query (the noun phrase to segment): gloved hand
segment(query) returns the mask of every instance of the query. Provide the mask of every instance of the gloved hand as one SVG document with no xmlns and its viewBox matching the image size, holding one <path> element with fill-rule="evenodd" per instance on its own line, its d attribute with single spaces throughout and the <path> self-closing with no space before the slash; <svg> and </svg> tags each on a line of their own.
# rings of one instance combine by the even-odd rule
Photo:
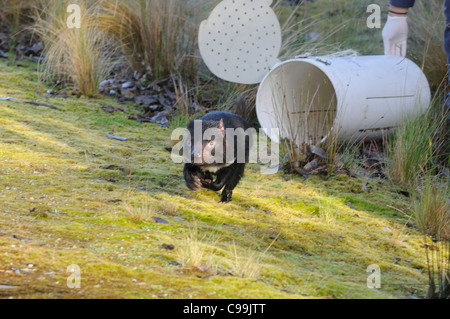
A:
<svg viewBox="0 0 450 319">
<path fill-rule="evenodd" d="M 384 46 L 385 55 L 392 55 L 401 56 L 405 57 L 407 49 L 408 29 L 407 17 L 389 16 L 388 17 L 387 21 L 382 31 Z"/>
</svg>

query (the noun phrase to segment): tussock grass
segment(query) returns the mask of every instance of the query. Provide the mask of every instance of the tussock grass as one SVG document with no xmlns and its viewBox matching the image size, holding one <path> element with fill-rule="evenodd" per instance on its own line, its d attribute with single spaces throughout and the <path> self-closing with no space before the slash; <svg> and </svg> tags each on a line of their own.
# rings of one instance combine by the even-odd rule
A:
<svg viewBox="0 0 450 319">
<path fill-rule="evenodd" d="M 427 110 L 425 114 L 416 114 L 401 123 L 393 136 L 386 138 L 385 145 L 388 157 L 386 174 L 392 182 L 413 188 L 418 184 L 422 171 L 432 171 L 435 165 L 435 157 L 445 145 L 445 135 L 440 133 L 445 124 L 448 112 L 439 100 L 440 94 L 436 94 L 431 107 Z"/>
<path fill-rule="evenodd" d="M 448 200 L 450 194 L 450 190 L 447 181 L 441 181 L 438 179 L 431 176 L 427 175 L 424 180 L 419 190 L 419 198 L 414 203 L 414 214 L 417 225 L 420 231 L 424 234 L 431 237 L 434 241 L 450 240 L 450 204 Z"/>
<path fill-rule="evenodd" d="M 450 194 L 448 180 L 441 181 L 431 175 L 427 174 L 420 187 L 418 197 L 414 202 L 413 211 L 416 223 L 419 230 L 423 235 L 424 247 L 426 252 L 429 283 L 428 298 L 433 298 L 448 299 L 450 296 L 450 203 L 448 199 Z"/>
<path fill-rule="evenodd" d="M 195 77 L 197 63 L 195 59 L 197 34 L 194 4 L 190 1 L 180 0 L 152 0 L 124 1 L 106 0 L 100 2 L 101 10 L 98 20 L 100 28 L 115 38 L 121 46 L 133 69 L 149 73 L 156 79 L 164 77 L 174 73 L 179 73 L 188 77 Z"/>
<path fill-rule="evenodd" d="M 213 273 L 217 273 L 217 263 L 214 262 L 213 253 L 217 240 L 213 239 L 212 243 L 207 241 L 207 233 L 200 235 L 197 222 L 194 222 L 189 226 L 189 230 L 183 239 L 177 250 L 179 260 L 184 268 L 191 268 L 202 271 L 208 271 Z"/>
<path fill-rule="evenodd" d="M 99 83 L 110 75 L 117 62 L 115 58 L 116 51 L 107 34 L 98 29 L 97 21 L 97 14 L 95 6 L 88 6 L 85 1 L 75 1 L 81 9 L 81 28 L 69 28 L 67 24 L 67 6 L 75 2 L 73 1 L 58 1 L 46 6 L 44 2 L 36 8 L 36 22 L 33 29 L 40 37 L 44 43 L 45 49 L 45 61 L 41 75 L 43 80 L 52 80 L 56 79 L 72 83 L 77 90 L 88 95 L 96 95 Z"/>
<path fill-rule="evenodd" d="M 238 253 L 235 243 L 233 241 L 233 253 L 234 259 L 228 260 L 227 264 L 232 274 L 239 277 L 243 278 L 247 278 L 256 279 L 260 276 L 262 264 L 259 256 L 257 256 L 257 251 L 248 251 L 245 253 Z"/>
<path fill-rule="evenodd" d="M 124 204 L 125 209 L 128 215 L 132 220 L 137 221 L 150 221 L 152 218 L 155 211 L 155 207 L 153 203 L 151 203 L 147 197 L 143 200 L 139 202 L 141 203 L 137 204 L 133 204 L 126 202 Z"/>
</svg>

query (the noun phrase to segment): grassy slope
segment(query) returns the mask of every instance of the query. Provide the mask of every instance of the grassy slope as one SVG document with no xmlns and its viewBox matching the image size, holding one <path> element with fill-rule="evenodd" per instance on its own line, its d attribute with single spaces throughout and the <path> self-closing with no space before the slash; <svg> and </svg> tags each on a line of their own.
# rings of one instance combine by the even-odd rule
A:
<svg viewBox="0 0 450 319">
<path fill-rule="evenodd" d="M 219 194 L 206 190 L 195 193 L 188 191 L 182 179 L 182 165 L 172 163 L 165 147 L 170 145 L 170 130 L 151 124 L 141 124 L 127 120 L 127 113 L 106 114 L 101 109 L 102 104 L 117 105 L 113 100 L 101 99 L 49 97 L 45 93 L 47 88 L 37 82 L 35 73 L 30 69 L 11 67 L 0 61 L 0 95 L 28 101 L 35 100 L 57 106 L 57 110 L 0 100 L 0 285 L 14 285 L 17 289 L 0 289 L 0 297 L 31 298 L 141 298 L 287 298 L 310 297 L 359 298 L 399 298 L 412 295 L 423 296 L 427 283 L 419 233 L 405 226 L 408 218 L 389 206 L 405 210 L 411 205 L 410 200 L 397 192 L 386 181 L 338 176 L 326 180 L 316 177 L 305 180 L 297 176 L 260 175 L 258 165 L 250 165 L 230 204 L 218 204 Z M 198 236 L 206 250 L 204 264 L 210 267 L 205 271 L 180 266 L 180 252 L 194 225 L 198 228 Z M 239 258 L 255 258 L 254 266 L 260 267 L 258 278 L 242 278 L 232 275 L 235 250 Z M 133 220 L 126 208 L 146 203 L 151 208 L 150 215 L 164 218 L 169 224 Z M 378 263 L 382 272 L 382 289 L 367 289 L 367 266 Z M 82 289 L 67 289 L 67 267 L 73 263 L 81 266 Z M 108 139 L 101 134 L 108 131 L 130 138 L 124 142 Z M 175 250 L 165 250 L 162 244 L 174 244 Z M 363 191 L 362 183 L 367 183 L 367 192 Z"/>
</svg>

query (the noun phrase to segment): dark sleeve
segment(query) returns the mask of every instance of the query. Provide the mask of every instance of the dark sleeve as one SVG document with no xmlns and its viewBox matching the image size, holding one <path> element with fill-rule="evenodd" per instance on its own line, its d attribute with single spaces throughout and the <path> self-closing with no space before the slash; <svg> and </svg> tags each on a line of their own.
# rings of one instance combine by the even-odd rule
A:
<svg viewBox="0 0 450 319">
<path fill-rule="evenodd" d="M 390 4 L 397 7 L 402 8 L 410 8 L 414 6 L 415 0 L 390 0 Z"/>
</svg>

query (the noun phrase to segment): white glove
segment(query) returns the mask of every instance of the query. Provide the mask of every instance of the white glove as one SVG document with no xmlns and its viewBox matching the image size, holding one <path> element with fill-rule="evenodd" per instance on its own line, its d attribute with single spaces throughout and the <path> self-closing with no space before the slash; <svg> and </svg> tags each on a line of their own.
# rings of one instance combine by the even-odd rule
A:
<svg viewBox="0 0 450 319">
<path fill-rule="evenodd" d="M 392 55 L 401 56 L 405 57 L 407 49 L 408 27 L 407 17 L 388 16 L 387 21 L 382 31 L 383 40 L 384 44 L 384 49 L 385 55 Z"/>
</svg>

